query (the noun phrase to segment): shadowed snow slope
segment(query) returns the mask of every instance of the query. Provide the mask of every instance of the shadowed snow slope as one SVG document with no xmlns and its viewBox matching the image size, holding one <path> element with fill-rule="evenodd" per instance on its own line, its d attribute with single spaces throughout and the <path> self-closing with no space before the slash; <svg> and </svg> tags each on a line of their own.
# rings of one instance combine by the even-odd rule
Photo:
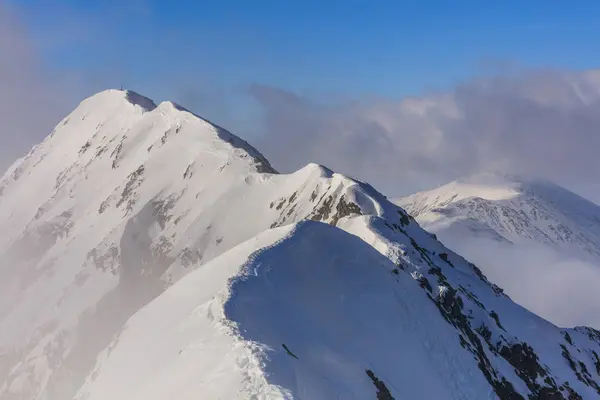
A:
<svg viewBox="0 0 600 400">
<path fill-rule="evenodd" d="M 266 232 L 226 253 L 183 279 L 132 318 L 105 359 L 100 358 L 97 377 L 82 393 L 89 391 L 94 395 L 88 399 L 162 399 L 174 396 L 179 399 L 196 399 L 200 392 L 205 398 L 242 399 L 252 398 L 357 399 L 375 399 L 377 389 L 365 371 L 371 370 L 397 398 L 479 398 L 490 389 L 469 353 L 464 352 L 452 333 L 453 328 L 441 318 L 422 318 L 428 314 L 438 314 L 437 308 L 407 274 L 391 276 L 395 264 L 359 239 L 338 229 L 316 222 L 305 222 L 292 229 L 288 227 Z M 156 318 L 160 318 L 164 329 L 156 329 Z M 428 375 L 428 384 L 421 382 Z"/>
<path fill-rule="evenodd" d="M 600 392 L 600 333 L 590 328 L 560 329 L 513 303 L 472 264 L 447 249 L 403 211 L 370 186 L 313 164 L 291 174 L 277 174 L 257 150 L 228 132 L 170 102 L 155 104 L 136 93 L 112 90 L 88 98 L 39 145 L 11 167 L 0 181 L 0 399 L 78 399 L 363 398 L 547 399 L 596 398 Z"/>
</svg>

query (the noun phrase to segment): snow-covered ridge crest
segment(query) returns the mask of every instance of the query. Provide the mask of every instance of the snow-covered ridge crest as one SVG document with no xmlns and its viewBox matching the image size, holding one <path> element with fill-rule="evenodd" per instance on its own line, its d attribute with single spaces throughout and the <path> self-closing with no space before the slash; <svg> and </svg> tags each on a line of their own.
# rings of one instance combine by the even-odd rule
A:
<svg viewBox="0 0 600 400">
<path fill-rule="evenodd" d="M 141 107 L 137 103 L 148 104 L 144 99 L 131 103 L 122 91 L 107 91 L 88 99 L 58 125 L 46 139 L 11 169 L 0 184 L 0 263 L 4 267 L 0 288 L 0 350 L 4 355 L 0 370 L 8 371 L 0 384 L 0 394 L 17 393 L 25 397 L 55 392 L 52 398 L 69 398 L 76 388 L 69 388 L 60 377 L 69 376 L 73 382 L 81 382 L 93 364 L 96 351 L 101 351 L 127 318 L 140 307 L 188 272 L 262 231 L 308 218 L 334 223 L 352 214 L 373 212 L 378 202 L 370 197 L 371 188 L 314 164 L 290 175 L 277 175 L 260 153 L 232 134 L 168 102 L 152 107 Z M 58 366 L 47 365 L 54 356 L 61 360 Z"/>
<path fill-rule="evenodd" d="M 600 333 L 590 329 L 560 329 L 517 306 L 474 265 L 446 248 L 405 212 L 367 184 L 312 164 L 292 174 L 276 174 L 259 152 L 235 136 L 169 102 L 144 108 L 117 91 L 97 95 L 83 103 L 4 178 L 0 200 L 0 392 L 2 398 L 63 400 L 80 397 L 125 399 L 204 398 L 331 398 L 335 395 L 358 393 L 358 398 L 402 398 L 402 394 L 469 399 L 507 398 L 592 398 L 599 393 L 597 367 Z M 434 375 L 426 389 L 418 377 Z M 235 325 L 238 336 L 232 338 L 227 328 Z"/>
<path fill-rule="evenodd" d="M 10 202 L 6 195 L 14 189 L 13 199 L 26 199 L 38 205 L 23 208 L 24 216 L 12 215 L 15 228 L 22 229 L 23 224 L 32 217 L 31 212 L 41 206 L 41 202 L 65 192 L 76 176 L 94 182 L 91 194 L 102 195 L 97 191 L 126 181 L 140 169 L 157 169 L 163 173 L 169 173 L 164 163 L 187 163 L 191 172 L 198 158 L 205 156 L 211 158 L 213 163 L 220 162 L 222 167 L 235 164 L 235 168 L 275 173 L 265 158 L 253 147 L 223 129 L 204 120 L 167 101 L 156 107 L 151 100 L 130 91 L 108 90 L 84 100 L 70 115 L 66 117 L 44 141 L 11 167 L 0 183 L 0 201 Z M 8 203 L 1 210 L 16 208 L 16 204 Z"/>
</svg>

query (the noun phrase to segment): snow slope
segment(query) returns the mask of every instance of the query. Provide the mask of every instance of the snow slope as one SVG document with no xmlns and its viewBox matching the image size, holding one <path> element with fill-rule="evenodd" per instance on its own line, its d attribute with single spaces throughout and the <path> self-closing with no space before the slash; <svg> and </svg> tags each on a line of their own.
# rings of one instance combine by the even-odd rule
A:
<svg viewBox="0 0 600 400">
<path fill-rule="evenodd" d="M 168 102 L 157 105 L 133 92 L 107 91 L 87 99 L 70 115 L 61 122 L 50 136 L 10 168 L 0 182 L 0 262 L 2 266 L 0 284 L 0 395 L 21 398 L 71 398 L 95 361 L 96 355 L 106 346 L 128 317 L 186 273 L 264 230 L 309 218 L 333 222 L 362 206 L 365 213 L 377 214 L 376 203 L 356 182 L 316 165 L 310 165 L 291 175 L 277 175 L 257 150 L 228 132 Z"/>
<path fill-rule="evenodd" d="M 200 394 L 208 394 L 206 398 L 255 399 L 374 399 L 388 392 L 393 398 L 460 399 L 578 398 L 596 398 L 598 388 L 590 371 L 597 362 L 599 332 L 584 328 L 561 330 L 509 301 L 497 288 L 462 268 L 474 268 L 453 254 L 429 252 L 417 244 L 395 263 L 355 236 L 323 224 L 309 221 L 292 228 L 288 227 L 271 230 L 231 250 L 180 281 L 131 318 L 121 334 L 101 356 L 94 372 L 79 394 L 80 399 L 194 398 Z M 396 239 L 413 237 L 437 250 L 444 248 L 412 223 Z M 420 268 L 430 263 L 430 271 Z M 227 378 L 225 386 L 218 383 Z"/>
<path fill-rule="evenodd" d="M 241 399 L 293 398 L 316 399 L 375 399 L 377 389 L 365 371 L 370 370 L 384 382 L 393 395 L 409 398 L 492 398 L 477 396 L 491 391 L 469 354 L 463 351 L 452 333 L 453 328 L 441 318 L 420 321 L 424 313 L 437 314 L 436 307 L 425 296 L 409 275 L 391 276 L 395 265 L 361 240 L 338 229 L 316 222 L 304 222 L 297 226 L 270 230 L 231 250 L 188 276 L 130 319 L 114 347 L 100 357 L 97 376 L 82 391 L 82 398 L 95 399 L 196 399 L 200 393 L 204 398 Z M 157 316 L 163 316 L 164 329 L 155 329 Z M 398 343 L 411 343 L 400 351 Z M 428 384 L 419 383 L 428 375 Z"/>
<path fill-rule="evenodd" d="M 0 183 L 0 399 L 208 398 L 393 398 L 596 398 L 600 393 L 600 332 L 588 328 L 560 329 L 513 303 L 472 264 L 450 251 L 372 187 L 313 164 L 292 174 L 278 175 L 256 149 L 223 129 L 167 101 L 158 105 L 134 92 L 106 91 L 85 100 L 48 138 L 10 168 Z"/>
</svg>

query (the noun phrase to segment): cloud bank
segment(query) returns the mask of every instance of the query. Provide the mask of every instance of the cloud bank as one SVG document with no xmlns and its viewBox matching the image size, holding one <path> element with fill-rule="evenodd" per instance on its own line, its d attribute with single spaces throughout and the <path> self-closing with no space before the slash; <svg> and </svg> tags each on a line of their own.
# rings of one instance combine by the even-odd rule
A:
<svg viewBox="0 0 600 400">
<path fill-rule="evenodd" d="M 600 168 L 600 82 L 600 70 L 582 72 L 530 71 L 472 80 L 459 85 L 447 93 L 434 93 L 418 98 L 408 98 L 398 101 L 378 99 L 332 103 L 323 103 L 277 88 L 256 84 L 249 86 L 249 93 L 262 106 L 264 113 L 264 135 L 258 145 L 278 169 L 285 171 L 295 169 L 311 161 L 320 163 L 370 182 L 390 195 L 403 195 L 444 183 L 458 177 L 484 171 L 495 170 L 547 178 L 569 187 L 582 187 L 597 180 L 597 172 Z"/>
<path fill-rule="evenodd" d="M 448 242 L 453 249 L 479 266 L 490 280 L 504 289 L 513 300 L 533 312 L 561 327 L 570 327 L 584 325 L 600 329 L 600 293 L 597 289 L 600 284 L 600 268 L 592 263 L 540 245 L 514 245 L 483 239 L 461 240 L 457 238 Z"/>
</svg>

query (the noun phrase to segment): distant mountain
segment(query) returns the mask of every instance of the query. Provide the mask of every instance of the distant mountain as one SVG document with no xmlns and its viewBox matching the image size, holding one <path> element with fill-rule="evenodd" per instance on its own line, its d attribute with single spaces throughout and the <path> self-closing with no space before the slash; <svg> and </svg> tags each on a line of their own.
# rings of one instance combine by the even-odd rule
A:
<svg viewBox="0 0 600 400">
<path fill-rule="evenodd" d="M 453 182 L 435 189 L 414 194 L 395 201 L 419 221 L 420 225 L 430 231 L 443 236 L 470 234 L 477 236 L 485 236 L 501 241 L 520 243 L 534 242 L 551 246 L 562 251 L 587 256 L 600 257 L 600 206 L 593 203 L 553 183 L 541 180 L 534 180 L 516 176 L 486 173 Z"/>
<path fill-rule="evenodd" d="M 437 236 L 443 243 L 481 266 L 484 273 L 504 289 L 518 303 L 559 325 L 589 324 L 600 328 L 600 296 L 595 288 L 600 284 L 600 259 L 599 255 L 600 231 L 600 207 L 561 187 L 546 181 L 496 173 L 486 173 L 459 180 L 429 191 L 418 193 L 396 201 L 417 219 L 420 225 Z"/>
<path fill-rule="evenodd" d="M 0 181 L 0 398 L 54 400 L 268 399 L 591 399 L 600 396 L 600 332 L 587 327 L 561 329 L 512 302 L 499 287 L 488 281 L 478 268 L 450 250 L 369 185 L 311 163 L 293 174 L 277 174 L 260 152 L 236 136 L 168 101 L 158 105 L 134 92 L 110 90 L 86 99 L 40 144 L 11 167 Z M 562 244 L 594 248 L 587 239 L 559 231 Z"/>
</svg>

